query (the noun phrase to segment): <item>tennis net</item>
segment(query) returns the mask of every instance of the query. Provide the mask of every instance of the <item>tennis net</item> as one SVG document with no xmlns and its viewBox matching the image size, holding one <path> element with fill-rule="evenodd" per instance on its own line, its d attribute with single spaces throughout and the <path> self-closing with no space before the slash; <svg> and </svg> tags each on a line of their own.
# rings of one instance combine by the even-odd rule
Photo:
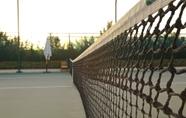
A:
<svg viewBox="0 0 186 118">
<path fill-rule="evenodd" d="M 72 62 L 72 70 L 73 80 L 81 95 L 87 118 L 137 118 L 154 117 L 158 118 L 167 117 L 186 118 L 186 69 L 185 67 L 175 68 L 175 63 L 179 61 L 178 59 L 182 57 L 182 60 L 186 60 L 184 56 L 186 53 L 186 36 L 180 34 L 186 31 L 186 0 L 152 0 L 152 4 L 145 4 L 145 0 L 141 0 L 130 10 L 112 27 L 106 32 L 93 44 L 84 52 Z"/>
</svg>

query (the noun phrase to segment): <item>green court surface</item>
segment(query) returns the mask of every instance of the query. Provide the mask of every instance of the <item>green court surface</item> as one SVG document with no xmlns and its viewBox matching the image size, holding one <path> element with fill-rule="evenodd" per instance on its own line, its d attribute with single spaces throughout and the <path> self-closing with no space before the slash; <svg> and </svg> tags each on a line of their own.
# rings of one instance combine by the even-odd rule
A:
<svg viewBox="0 0 186 118">
<path fill-rule="evenodd" d="M 5 74 L 1 73 L 0 76 L 0 118 L 86 118 L 85 114 L 81 99 L 78 91 L 73 83 L 73 80 L 70 74 L 66 72 L 61 73 L 59 72 L 43 73 L 39 72 L 41 73 L 11 73 Z"/>
</svg>

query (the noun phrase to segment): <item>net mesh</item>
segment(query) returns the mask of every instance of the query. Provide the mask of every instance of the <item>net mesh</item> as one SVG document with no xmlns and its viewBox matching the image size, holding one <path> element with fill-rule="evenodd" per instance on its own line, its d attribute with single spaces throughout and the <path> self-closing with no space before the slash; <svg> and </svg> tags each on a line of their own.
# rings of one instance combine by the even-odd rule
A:
<svg viewBox="0 0 186 118">
<path fill-rule="evenodd" d="M 181 68 L 179 69 L 174 66 L 178 56 L 181 53 L 185 54 L 186 46 L 181 40 L 185 40 L 185 37 L 180 35 L 180 32 L 186 30 L 186 22 L 185 18 L 186 10 L 185 11 L 186 4 L 186 0 L 177 0 L 169 2 L 169 4 L 140 22 L 131 27 L 112 39 L 112 40 L 106 43 L 77 61 L 73 61 L 73 80 L 79 91 L 83 102 L 87 118 L 124 118 L 131 117 L 129 118 L 160 117 L 173 117 L 186 118 L 186 110 L 185 106 L 186 100 L 186 88 L 184 83 L 176 84 L 173 83 L 181 79 L 185 80 L 186 67 Z"/>
</svg>

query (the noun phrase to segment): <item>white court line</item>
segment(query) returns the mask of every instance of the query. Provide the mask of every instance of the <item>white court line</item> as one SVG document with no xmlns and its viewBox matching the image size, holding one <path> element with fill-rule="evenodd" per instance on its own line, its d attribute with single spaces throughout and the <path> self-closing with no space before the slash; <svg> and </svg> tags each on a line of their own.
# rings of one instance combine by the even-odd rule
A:
<svg viewBox="0 0 186 118">
<path fill-rule="evenodd" d="M 173 82 L 172 85 L 184 85 L 185 84 L 186 86 L 186 82 Z M 166 85 L 168 83 L 160 83 L 160 85 Z M 136 83 L 132 85 L 132 86 L 136 86 Z M 127 86 L 130 86 L 130 84 L 127 84 Z M 155 84 L 154 85 L 155 87 Z"/>
<path fill-rule="evenodd" d="M 73 87 L 71 86 L 27 86 L 23 87 L 0 87 L 0 90 L 5 90 L 18 89 L 42 89 L 55 88 L 64 88 Z M 175 83 L 171 83 L 174 84 L 178 85 L 185 84 L 186 84 L 186 82 L 173 82 Z M 168 84 L 166 83 L 159 83 L 162 85 Z M 133 86 L 134 86 L 134 85 L 133 84 Z"/>
<path fill-rule="evenodd" d="M 172 85 L 175 84 L 179 85 L 182 84 L 186 84 L 186 82 L 173 82 Z M 166 83 L 159 83 L 162 84 L 168 84 Z"/>
<path fill-rule="evenodd" d="M 41 89 L 54 88 L 62 88 L 73 87 L 71 86 L 27 86 L 25 87 L 0 87 L 0 90 L 15 89 Z"/>
</svg>

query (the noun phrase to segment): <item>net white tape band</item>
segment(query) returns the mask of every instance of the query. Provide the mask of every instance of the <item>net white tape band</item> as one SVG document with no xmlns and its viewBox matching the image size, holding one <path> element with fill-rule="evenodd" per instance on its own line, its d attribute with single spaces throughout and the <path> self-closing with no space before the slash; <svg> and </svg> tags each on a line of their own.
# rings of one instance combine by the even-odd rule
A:
<svg viewBox="0 0 186 118">
<path fill-rule="evenodd" d="M 93 44 L 85 51 L 79 56 L 74 60 L 72 61 L 74 62 L 79 60 L 92 52 L 108 42 L 113 39 L 126 30 L 133 26 L 137 23 L 142 22 L 140 21 L 146 18 L 150 15 L 158 11 L 159 9 L 164 7 L 168 5 L 171 2 L 176 0 L 158 0 L 154 1 L 150 6 L 146 5 L 145 0 L 141 0 L 132 8 L 113 26 L 108 30 Z"/>
</svg>

